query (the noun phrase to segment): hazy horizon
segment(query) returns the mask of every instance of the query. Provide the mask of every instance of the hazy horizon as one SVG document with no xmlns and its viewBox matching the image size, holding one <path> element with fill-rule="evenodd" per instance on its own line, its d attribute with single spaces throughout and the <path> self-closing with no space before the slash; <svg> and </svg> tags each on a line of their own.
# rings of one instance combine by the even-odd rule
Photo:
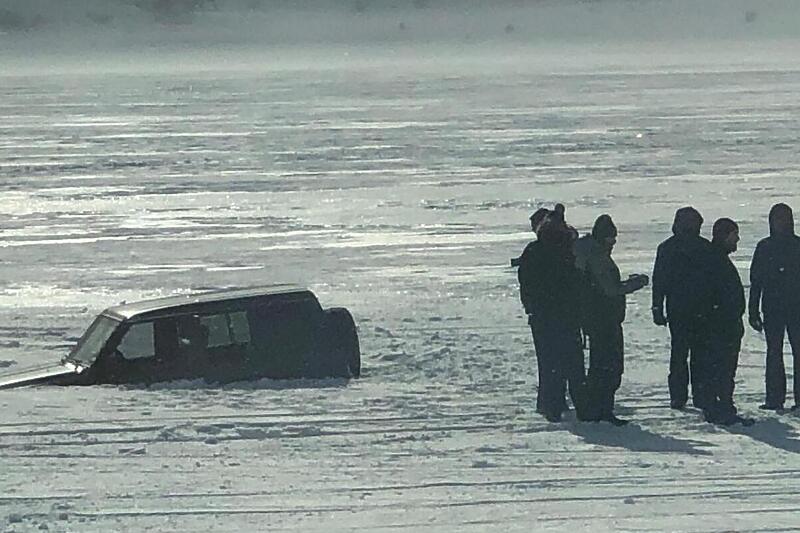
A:
<svg viewBox="0 0 800 533">
<path fill-rule="evenodd" d="M 374 58 L 435 67 L 457 61 L 493 68 L 493 62 L 538 61 L 546 68 L 584 69 L 603 61 L 603 68 L 636 69 L 652 60 L 669 65 L 671 54 L 678 54 L 681 64 L 702 62 L 703 56 L 715 55 L 714 64 L 736 63 L 755 68 L 776 56 L 793 55 L 800 33 L 800 3 L 789 0 L 711 0 L 699 3 L 686 0 L 576 0 L 504 1 L 487 6 L 477 1 L 413 0 L 354 0 L 342 3 L 325 0 L 307 0 L 298 2 L 246 0 L 67 0 L 57 3 L 47 0 L 3 0 L 0 9 L 0 61 L 5 75 L 96 70 L 153 71 L 254 68 L 303 68 L 304 64 L 320 62 L 334 67 L 341 62 L 369 64 Z"/>
<path fill-rule="evenodd" d="M 698 3 L 687 0 L 575 0 L 503 1 L 490 4 L 477 1 L 411 0 L 352 0 L 344 2 L 309 0 L 296 2 L 257 0 L 66 0 L 57 3 L 50 0 L 4 0 L 0 4 L 0 44 L 37 52 L 73 50 L 102 52 L 107 50 L 172 46 L 219 46 L 333 43 L 343 44 L 507 41 L 520 43 L 571 42 L 606 43 L 610 42 L 727 39 L 780 39 L 800 37 L 800 3 L 789 0 L 710 0 Z"/>
</svg>

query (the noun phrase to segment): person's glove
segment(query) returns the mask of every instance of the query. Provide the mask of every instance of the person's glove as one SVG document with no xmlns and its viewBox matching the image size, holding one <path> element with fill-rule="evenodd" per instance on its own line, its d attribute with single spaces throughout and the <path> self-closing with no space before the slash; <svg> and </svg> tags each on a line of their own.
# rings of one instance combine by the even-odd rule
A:
<svg viewBox="0 0 800 533">
<path fill-rule="evenodd" d="M 663 310 L 659 307 L 653 307 L 652 310 L 653 317 L 653 321 L 656 325 L 661 326 L 667 326 L 668 321 L 664 314 Z"/>
<path fill-rule="evenodd" d="M 748 321 L 750 325 L 755 331 L 759 332 L 763 332 L 763 322 L 760 314 L 751 314 Z"/>
<path fill-rule="evenodd" d="M 648 285 L 649 283 L 649 276 L 642 274 L 633 274 L 629 276 L 629 281 L 632 286 L 634 290 L 638 290 Z"/>
<path fill-rule="evenodd" d="M 649 279 L 646 275 L 638 274 L 632 274 L 623 282 L 624 290 L 624 294 L 630 294 L 639 290 L 648 284 Z"/>
</svg>

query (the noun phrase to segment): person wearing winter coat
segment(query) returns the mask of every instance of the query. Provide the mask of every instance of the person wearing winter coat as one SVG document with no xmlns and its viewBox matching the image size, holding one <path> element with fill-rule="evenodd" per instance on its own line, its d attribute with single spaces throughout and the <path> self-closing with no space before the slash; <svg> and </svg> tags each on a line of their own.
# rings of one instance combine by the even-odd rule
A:
<svg viewBox="0 0 800 533">
<path fill-rule="evenodd" d="M 619 269 L 611 256 L 617 237 L 617 229 L 610 216 L 604 214 L 597 218 L 591 233 L 580 238 L 575 244 L 576 267 L 582 272 L 585 280 L 581 314 L 583 329 L 589 341 L 590 360 L 587 381 L 586 407 L 581 419 L 592 421 L 608 421 L 615 425 L 623 425 L 628 422 L 614 415 L 615 394 L 620 385 L 624 367 L 624 341 L 622 324 L 625 318 L 626 306 L 626 295 L 635 292 L 648 284 L 649 280 L 646 275 L 635 274 L 623 281 Z"/>
<path fill-rule="evenodd" d="M 671 408 L 682 409 L 687 402 L 690 379 L 694 406 L 703 408 L 701 388 L 704 380 L 697 362 L 704 357 L 709 347 L 708 323 L 713 301 L 712 287 L 713 275 L 713 255 L 710 242 L 699 234 L 704 219 L 693 207 L 684 207 L 677 210 L 672 228 L 673 235 L 659 245 L 654 266 L 652 280 L 652 311 L 654 323 L 661 326 L 669 326 L 671 341 L 671 352 L 668 382 Z"/>
<path fill-rule="evenodd" d="M 705 405 L 704 414 L 706 421 L 723 425 L 738 423 L 746 425 L 752 424 L 753 420 L 739 416 L 733 400 L 736 374 L 744 329 L 742 318 L 745 310 L 745 294 L 739 274 L 729 255 L 737 250 L 739 238 L 739 227 L 732 219 L 722 218 L 715 222 L 712 232 L 712 245 L 714 256 L 715 285 L 714 290 L 715 297 L 710 317 L 710 340 L 707 360 L 700 362 L 704 368 L 702 374 L 709 379 L 702 391 L 708 395 L 703 401 Z"/>
<path fill-rule="evenodd" d="M 767 345 L 765 382 L 766 388 L 766 397 L 762 409 L 783 410 L 786 394 L 786 375 L 783 357 L 784 336 L 788 333 L 793 359 L 793 380 L 794 410 L 800 403 L 800 238 L 795 234 L 792 208 L 780 202 L 772 207 L 769 214 L 770 235 L 758 243 L 751 264 L 750 273 L 749 324 L 757 331 L 764 331 Z"/>
<path fill-rule="evenodd" d="M 548 421 L 559 422 L 566 407 L 564 401 L 565 388 L 568 386 L 570 396 L 577 412 L 582 413 L 582 397 L 585 378 L 584 362 L 580 336 L 580 325 L 577 311 L 580 304 L 580 277 L 575 267 L 572 251 L 573 237 L 562 216 L 551 214 L 538 227 L 538 239 L 527 246 L 520 258 L 518 277 L 520 285 L 520 295 L 532 332 L 540 374 L 537 406 Z"/>
<path fill-rule="evenodd" d="M 546 219 L 552 212 L 546 208 L 538 208 L 529 218 L 531 230 L 537 236 L 540 227 Z M 534 351 L 537 359 L 537 369 L 538 379 L 537 383 L 541 384 L 543 380 L 543 365 L 540 359 L 540 350 L 538 346 L 537 337 L 533 334 Z M 536 241 L 531 241 L 527 246 L 520 257 L 512 259 L 510 266 L 519 267 L 526 253 L 529 254 L 533 253 L 538 245 Z M 544 414 L 543 402 L 543 398 L 541 394 L 537 394 L 536 405 L 536 413 Z M 563 410 L 567 409 L 565 396 L 566 394 L 566 386 L 564 383 L 561 395 L 562 400 Z M 523 304 L 526 302 L 523 297 Z M 530 322 L 530 313 L 529 315 L 529 324 Z"/>
</svg>

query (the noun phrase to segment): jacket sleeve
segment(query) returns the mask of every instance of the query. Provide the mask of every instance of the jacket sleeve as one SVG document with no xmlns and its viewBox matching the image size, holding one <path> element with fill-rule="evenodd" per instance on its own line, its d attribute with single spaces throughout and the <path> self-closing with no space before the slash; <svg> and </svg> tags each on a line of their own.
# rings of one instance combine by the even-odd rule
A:
<svg viewBox="0 0 800 533">
<path fill-rule="evenodd" d="M 652 304 L 653 308 L 663 309 L 664 301 L 668 287 L 668 279 L 667 274 L 668 266 L 667 264 L 668 260 L 661 244 L 658 248 L 652 276 Z"/>
<path fill-rule="evenodd" d="M 760 303 L 765 276 L 765 258 L 763 241 L 758 243 L 750 267 L 750 279 L 749 312 L 750 316 L 760 314 Z"/>
<path fill-rule="evenodd" d="M 726 282 L 728 281 L 725 269 L 725 258 L 720 256 L 712 255 L 709 267 L 708 283 L 706 289 L 711 299 L 712 307 L 712 316 L 720 319 L 724 323 L 730 310 L 730 293 L 731 287 L 728 287 Z"/>
<path fill-rule="evenodd" d="M 531 266 L 531 255 L 529 247 L 527 246 L 520 257 L 518 269 L 518 279 L 520 287 L 520 296 L 521 302 L 525 310 L 526 314 L 531 314 L 533 307 L 533 297 L 532 293 L 533 274 Z"/>
<path fill-rule="evenodd" d="M 586 262 L 591 279 L 595 281 L 599 287 L 606 296 L 618 296 L 627 294 L 633 291 L 624 283 L 621 282 L 615 274 L 615 270 L 610 257 L 602 257 L 594 255 Z"/>
</svg>

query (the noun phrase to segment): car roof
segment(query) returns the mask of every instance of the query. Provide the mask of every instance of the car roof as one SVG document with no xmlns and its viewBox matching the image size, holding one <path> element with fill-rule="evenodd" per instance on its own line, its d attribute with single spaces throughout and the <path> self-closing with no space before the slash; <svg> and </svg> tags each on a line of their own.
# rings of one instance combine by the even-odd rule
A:
<svg viewBox="0 0 800 533">
<path fill-rule="evenodd" d="M 123 304 L 107 308 L 102 314 L 118 320 L 125 320 L 149 318 L 171 314 L 179 310 L 185 310 L 208 303 L 221 302 L 232 300 L 250 299 L 268 296 L 290 295 L 302 298 L 317 299 L 310 290 L 302 287 L 290 285 L 269 285 L 255 287 L 223 289 L 206 292 L 172 296 Z"/>
</svg>

